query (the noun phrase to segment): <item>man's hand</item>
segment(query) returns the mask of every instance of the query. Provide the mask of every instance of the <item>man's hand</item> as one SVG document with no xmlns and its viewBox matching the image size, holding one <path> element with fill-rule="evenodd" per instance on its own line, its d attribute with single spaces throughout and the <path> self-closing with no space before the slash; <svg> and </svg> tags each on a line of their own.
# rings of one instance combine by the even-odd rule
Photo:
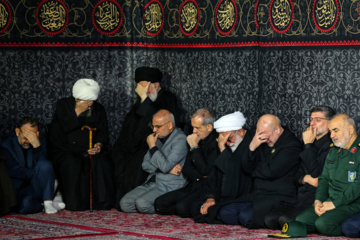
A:
<svg viewBox="0 0 360 240">
<path fill-rule="evenodd" d="M 175 165 L 171 171 L 168 173 L 178 176 L 181 174 L 182 168 L 180 164 L 176 164 L 178 165 Z"/>
<path fill-rule="evenodd" d="M 314 203 L 314 207 L 315 213 L 319 216 L 320 216 L 325 212 L 323 208 L 323 203 L 321 201 L 317 200 L 316 199 Z"/>
<path fill-rule="evenodd" d="M 137 94 L 138 94 L 141 99 L 141 103 L 142 102 L 149 96 L 147 95 L 151 82 L 148 82 L 148 83 L 145 87 L 143 86 L 139 83 L 138 83 L 136 88 L 135 90 Z"/>
<path fill-rule="evenodd" d="M 205 203 L 201 206 L 200 211 L 202 215 L 203 213 L 203 215 L 208 213 L 208 208 L 214 205 L 215 205 L 215 199 L 213 198 L 208 198 Z"/>
<path fill-rule="evenodd" d="M 322 203 L 324 204 L 323 205 L 322 208 L 319 209 L 324 212 L 325 212 L 335 209 L 335 206 L 332 201 L 326 201 Z"/>
<path fill-rule="evenodd" d="M 223 134 L 219 134 L 218 139 L 217 137 L 218 145 L 220 152 L 223 152 L 225 150 L 226 146 L 226 144 L 230 136 L 231 132 L 228 133 L 224 136 Z"/>
<path fill-rule="evenodd" d="M 91 155 L 94 155 L 102 151 L 101 150 L 101 149 L 103 145 L 103 144 L 99 142 L 95 144 L 94 145 L 92 149 L 88 149 L 88 153 Z"/>
<path fill-rule="evenodd" d="M 262 131 L 260 132 L 257 130 L 249 146 L 250 151 L 254 151 L 263 143 L 267 142 L 269 138 L 269 136 Z"/>
<path fill-rule="evenodd" d="M 190 147 L 190 148 L 197 147 L 200 140 L 200 139 L 197 134 L 194 133 L 187 136 L 187 141 Z"/>
<path fill-rule="evenodd" d="M 92 104 L 93 101 L 87 100 L 89 101 L 80 100 L 76 100 L 75 111 L 77 116 L 78 116 L 82 113 L 89 109 L 89 108 Z"/>
<path fill-rule="evenodd" d="M 154 133 L 150 134 L 147 138 L 147 143 L 149 147 L 149 149 L 150 149 L 156 146 L 156 142 L 158 138 L 159 134 Z"/>
<path fill-rule="evenodd" d="M 310 126 L 305 130 L 307 131 L 304 131 L 302 135 L 303 137 L 304 144 L 313 143 L 315 140 L 317 132 L 317 128 L 313 129 L 312 126 Z"/>
<path fill-rule="evenodd" d="M 313 187 L 317 187 L 318 185 L 318 178 L 314 178 L 310 176 L 312 175 L 307 174 L 309 175 L 305 175 L 302 181 L 303 184 L 307 184 L 305 183 L 312 185 Z"/>
<path fill-rule="evenodd" d="M 38 134 L 30 130 L 28 130 L 24 129 L 22 132 L 24 136 L 29 142 L 32 146 L 33 148 L 37 148 L 41 145 L 40 141 L 38 137 Z"/>
</svg>

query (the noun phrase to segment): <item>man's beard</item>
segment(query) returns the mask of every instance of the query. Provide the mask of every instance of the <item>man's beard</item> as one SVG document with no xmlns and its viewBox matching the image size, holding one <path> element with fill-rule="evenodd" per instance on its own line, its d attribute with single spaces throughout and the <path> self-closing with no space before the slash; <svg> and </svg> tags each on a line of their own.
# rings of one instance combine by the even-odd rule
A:
<svg viewBox="0 0 360 240">
<path fill-rule="evenodd" d="M 152 93 L 148 93 L 148 97 L 150 98 L 152 102 L 155 102 L 157 98 L 158 94 L 158 91 L 154 88 L 156 87 L 152 86 L 153 88 L 153 92 Z"/>
<path fill-rule="evenodd" d="M 236 134 L 236 141 L 234 143 L 230 143 L 229 146 L 233 153 L 235 150 L 236 150 L 239 145 L 243 140 L 244 139 L 240 136 Z"/>
</svg>

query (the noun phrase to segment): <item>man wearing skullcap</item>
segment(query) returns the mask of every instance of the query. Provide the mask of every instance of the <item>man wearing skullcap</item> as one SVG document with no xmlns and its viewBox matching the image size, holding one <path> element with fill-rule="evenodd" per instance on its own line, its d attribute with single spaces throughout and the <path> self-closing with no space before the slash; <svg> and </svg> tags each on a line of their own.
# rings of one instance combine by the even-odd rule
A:
<svg viewBox="0 0 360 240">
<path fill-rule="evenodd" d="M 244 127 L 246 120 L 244 116 L 241 112 L 234 112 L 234 113 L 223 116 L 214 123 L 214 127 L 219 134 L 217 146 L 221 154 L 215 159 L 214 166 L 211 170 L 206 183 L 203 189 L 203 193 L 198 200 L 193 203 L 192 208 L 192 212 L 195 222 L 204 223 L 221 223 L 218 219 L 218 210 L 223 204 L 231 200 L 248 195 L 252 189 L 251 175 L 244 172 L 241 163 L 242 156 L 248 147 L 251 140 L 252 134 L 247 130 Z"/>
<path fill-rule="evenodd" d="M 152 132 L 149 126 L 153 116 L 158 110 L 163 109 L 169 110 L 174 116 L 176 126 L 180 126 L 179 116 L 180 112 L 177 102 L 176 96 L 172 93 L 162 88 L 160 84 L 163 75 L 160 69 L 148 67 L 140 67 L 135 70 L 136 93 L 137 97 L 136 102 L 125 117 L 120 133 L 111 153 L 111 157 L 115 167 L 116 200 L 117 204 L 123 195 L 140 185 L 145 181 L 148 175 L 141 167 L 144 156 L 148 149 L 146 141 L 147 136 Z"/>
<path fill-rule="evenodd" d="M 51 145 L 51 158 L 54 164 L 56 173 L 59 180 L 59 185 L 67 210 L 86 210 L 90 208 L 90 160 L 92 161 L 93 189 L 93 209 L 103 210 L 112 208 L 115 204 L 113 177 L 113 167 L 111 161 L 104 157 L 109 138 L 108 135 L 108 124 L 105 109 L 100 103 L 96 102 L 99 94 L 100 88 L 97 82 L 91 79 L 79 79 L 74 85 L 72 91 L 72 97 L 62 99 L 57 102 L 56 109 L 50 128 L 49 137 Z M 89 142 L 89 128 L 95 129 L 92 132 L 92 138 L 93 148 L 90 149 Z"/>
<path fill-rule="evenodd" d="M 267 213 L 278 206 L 281 203 L 287 203 L 292 204 L 296 202 L 296 195 L 297 189 L 295 176 L 299 167 L 299 155 L 302 150 L 302 145 L 293 133 L 281 126 L 279 118 L 273 115 L 267 114 L 261 117 L 258 121 L 255 135 L 246 149 L 242 163 L 244 170 L 253 176 L 254 190 L 250 199 L 243 198 L 227 204 L 222 207 L 219 212 L 220 219 L 225 223 L 235 225 L 241 224 L 249 228 L 265 228 L 264 218 Z"/>
</svg>

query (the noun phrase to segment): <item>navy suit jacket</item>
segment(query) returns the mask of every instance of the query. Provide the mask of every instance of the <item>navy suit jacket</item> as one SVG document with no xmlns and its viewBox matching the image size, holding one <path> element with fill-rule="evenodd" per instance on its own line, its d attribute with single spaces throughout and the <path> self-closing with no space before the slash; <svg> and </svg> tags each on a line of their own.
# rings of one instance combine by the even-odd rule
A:
<svg viewBox="0 0 360 240">
<path fill-rule="evenodd" d="M 6 158 L 6 164 L 8 172 L 13 182 L 13 184 L 16 190 L 19 190 L 24 181 L 28 179 L 31 179 L 34 173 L 34 169 L 38 161 L 42 159 L 46 159 L 47 154 L 46 149 L 46 144 L 45 139 L 40 137 L 41 146 L 41 150 L 35 154 L 32 147 L 28 148 L 27 159 L 28 168 L 26 168 L 25 159 L 21 145 L 19 143 L 16 135 L 12 133 L 12 135 L 5 139 L 0 143 L 0 150 Z"/>
</svg>

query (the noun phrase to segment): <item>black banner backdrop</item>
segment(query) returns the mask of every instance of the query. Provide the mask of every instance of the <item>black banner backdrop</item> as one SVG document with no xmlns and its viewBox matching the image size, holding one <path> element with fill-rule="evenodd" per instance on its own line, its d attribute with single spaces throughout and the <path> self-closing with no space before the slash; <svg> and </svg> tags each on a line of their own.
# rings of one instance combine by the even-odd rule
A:
<svg viewBox="0 0 360 240">
<path fill-rule="evenodd" d="M 359 1 L 317 0 L 259 0 L 201 0 L 98 1 L 88 0 L 10 1 L 0 0 L 0 139 L 12 132 L 17 121 L 22 117 L 30 114 L 39 118 L 44 125 L 50 123 L 57 100 L 71 95 L 71 87 L 77 79 L 85 77 L 96 79 L 101 87 L 99 101 L 107 110 L 112 144 L 118 135 L 124 118 L 134 101 L 134 72 L 137 67 L 146 65 L 160 68 L 164 73 L 163 87 L 170 89 L 178 96 L 184 110 L 183 120 L 188 121 L 191 114 L 200 107 L 207 107 L 218 117 L 237 110 L 243 111 L 248 120 L 248 126 L 254 126 L 259 116 L 265 113 L 277 114 L 284 124 L 299 136 L 308 123 L 309 111 L 314 105 L 325 104 L 333 107 L 339 112 L 349 113 L 358 122 L 360 115 L 358 90 L 360 82 L 359 19 Z"/>
</svg>

